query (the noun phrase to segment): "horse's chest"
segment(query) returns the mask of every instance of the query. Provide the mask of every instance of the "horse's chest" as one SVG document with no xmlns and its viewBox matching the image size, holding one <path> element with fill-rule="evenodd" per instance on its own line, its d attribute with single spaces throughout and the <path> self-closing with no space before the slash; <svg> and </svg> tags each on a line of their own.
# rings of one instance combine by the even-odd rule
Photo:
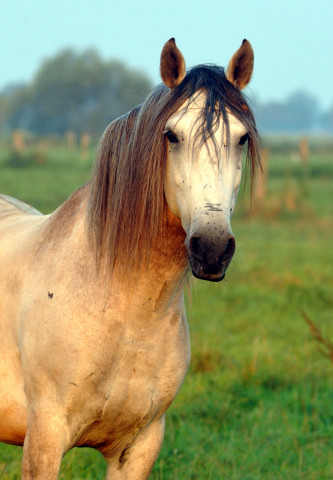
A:
<svg viewBox="0 0 333 480">
<path fill-rule="evenodd" d="M 166 410 L 176 395 L 182 383 L 189 364 L 190 350 L 186 320 L 181 316 L 177 316 L 178 325 L 171 326 L 172 328 L 152 333 L 151 338 L 130 336 L 121 340 L 121 346 L 117 346 L 111 362 L 104 375 L 94 387 L 95 391 L 103 401 L 103 405 L 95 421 L 85 433 L 83 444 L 95 444 L 95 437 L 101 444 L 101 436 L 107 442 L 114 442 L 116 446 L 120 440 L 133 437 L 154 418 L 164 414 Z M 176 316 L 172 319 L 176 323 Z"/>
</svg>

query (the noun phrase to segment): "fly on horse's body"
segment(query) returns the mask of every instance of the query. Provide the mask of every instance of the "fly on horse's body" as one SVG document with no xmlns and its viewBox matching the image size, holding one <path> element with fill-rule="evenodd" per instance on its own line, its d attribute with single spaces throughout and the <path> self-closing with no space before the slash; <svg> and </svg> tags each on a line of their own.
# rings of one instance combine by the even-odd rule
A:
<svg viewBox="0 0 333 480">
<path fill-rule="evenodd" d="M 163 83 L 150 94 L 144 103 L 110 124 L 101 140 L 92 178 L 52 214 L 45 215 L 11 197 L 0 196 L 0 441 L 23 446 L 22 479 L 57 479 L 63 455 L 74 446 L 90 446 L 102 452 L 108 464 L 107 480 L 140 480 L 147 479 L 159 452 L 163 438 L 165 413 L 180 388 L 189 364 L 190 348 L 184 305 L 184 288 L 190 268 L 197 278 L 213 281 L 222 280 L 235 250 L 235 240 L 229 223 L 240 184 L 242 147 L 248 141 L 248 157 L 253 169 L 259 158 L 259 143 L 253 116 L 240 90 L 250 81 L 253 65 L 252 46 L 245 40 L 232 58 L 226 72 L 221 67 L 201 65 L 186 72 L 183 57 L 172 38 L 164 46 L 161 56 L 161 75 Z"/>
</svg>

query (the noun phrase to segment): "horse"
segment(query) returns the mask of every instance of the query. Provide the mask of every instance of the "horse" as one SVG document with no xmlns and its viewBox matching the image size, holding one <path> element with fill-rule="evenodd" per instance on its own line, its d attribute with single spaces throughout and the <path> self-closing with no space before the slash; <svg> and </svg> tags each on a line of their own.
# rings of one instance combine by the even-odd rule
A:
<svg viewBox="0 0 333 480">
<path fill-rule="evenodd" d="M 213 65 L 200 65 L 187 70 L 183 55 L 172 38 L 162 48 L 160 64 L 161 82 L 143 103 L 111 123 L 101 138 L 90 180 L 75 192 L 53 213 L 46 215 L 18 200 L 2 194 L 0 200 L 0 442 L 23 446 L 22 480 L 57 479 L 63 455 L 74 447 L 87 446 L 99 450 L 106 460 L 106 479 L 111 480 L 138 480 L 147 479 L 159 454 L 164 434 L 166 412 L 182 385 L 190 360 L 190 342 L 184 303 L 184 291 L 191 273 L 199 279 L 215 282 L 222 281 L 235 251 L 235 240 L 230 224 L 241 179 L 243 148 L 247 143 L 247 160 L 252 174 L 260 162 L 259 139 L 253 115 L 242 90 L 251 80 L 254 55 L 250 43 L 245 39 L 229 61 L 227 69 Z"/>
</svg>

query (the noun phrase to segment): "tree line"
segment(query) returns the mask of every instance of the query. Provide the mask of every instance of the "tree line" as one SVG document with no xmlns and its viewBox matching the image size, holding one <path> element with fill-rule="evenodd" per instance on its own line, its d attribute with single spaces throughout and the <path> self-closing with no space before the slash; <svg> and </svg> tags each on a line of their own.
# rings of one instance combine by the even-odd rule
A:
<svg viewBox="0 0 333 480">
<path fill-rule="evenodd" d="M 30 84 L 8 87 L 0 93 L 0 130 L 8 133 L 17 129 L 24 130 L 37 135 L 50 134 L 63 134 L 70 131 L 80 134 L 87 132 L 98 137 L 110 122 L 136 105 L 142 102 L 152 87 L 150 79 L 143 73 L 129 68 L 119 60 L 103 61 L 95 50 L 87 50 L 82 53 L 78 53 L 71 49 L 66 49 L 44 62 Z M 263 133 L 303 133 L 320 132 L 333 133 L 333 105 L 326 111 L 322 111 L 316 98 L 308 93 L 300 91 L 292 94 L 283 102 L 254 103 L 253 108 L 255 112 L 259 130 Z"/>
<path fill-rule="evenodd" d="M 3 132 L 9 132 L 16 129 L 25 130 L 37 135 L 50 134 L 63 134 L 70 131 L 80 134 L 87 132 L 93 135 L 100 135 L 108 124 L 115 118 L 126 112 L 136 105 L 142 102 L 152 87 L 150 80 L 146 75 L 138 71 L 130 69 L 120 61 L 116 60 L 108 61 L 103 61 L 95 50 L 88 50 L 78 54 L 70 48 L 45 61 L 30 84 L 9 87 L 0 94 L 0 127 Z"/>
<path fill-rule="evenodd" d="M 285 101 L 279 102 L 275 101 L 264 103 L 260 103 L 254 104 L 254 109 L 256 116 L 259 131 L 266 133 L 320 133 L 333 134 L 333 105 L 326 111 L 322 110 L 316 97 L 304 91 L 300 90 L 291 94 Z"/>
</svg>

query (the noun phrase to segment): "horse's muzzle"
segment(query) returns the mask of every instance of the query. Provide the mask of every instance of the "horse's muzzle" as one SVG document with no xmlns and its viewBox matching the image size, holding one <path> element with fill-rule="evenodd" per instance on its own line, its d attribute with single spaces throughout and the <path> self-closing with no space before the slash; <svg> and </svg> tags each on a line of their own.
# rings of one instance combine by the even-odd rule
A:
<svg viewBox="0 0 333 480">
<path fill-rule="evenodd" d="M 186 243 L 190 262 L 193 275 L 197 278 L 214 282 L 218 282 L 224 279 L 226 271 L 234 254 L 236 245 L 235 238 L 232 234 L 226 236 L 216 237 L 211 237 L 197 234 L 193 234 Z"/>
</svg>

